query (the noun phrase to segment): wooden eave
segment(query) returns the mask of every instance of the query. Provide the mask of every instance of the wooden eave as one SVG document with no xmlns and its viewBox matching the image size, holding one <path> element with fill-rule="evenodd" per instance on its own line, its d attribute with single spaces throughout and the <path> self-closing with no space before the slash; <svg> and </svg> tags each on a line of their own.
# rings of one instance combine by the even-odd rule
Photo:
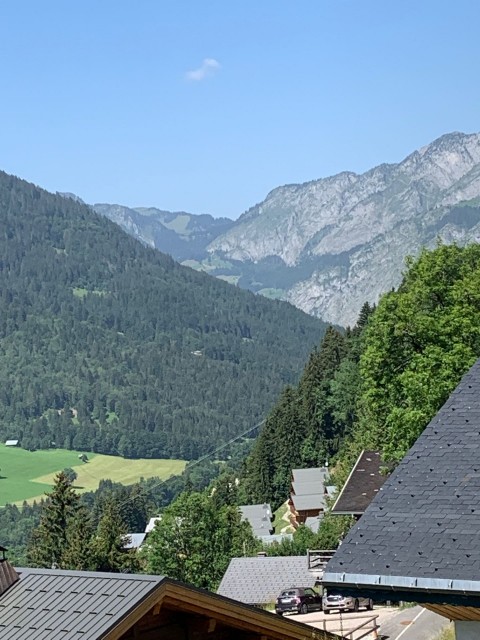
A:
<svg viewBox="0 0 480 640">
<path fill-rule="evenodd" d="M 165 579 L 145 600 L 135 607 L 112 629 L 103 636 L 104 640 L 119 640 L 136 625 L 142 626 L 142 621 L 152 629 L 157 619 L 160 627 L 168 612 L 179 612 L 204 617 L 212 629 L 220 625 L 246 633 L 251 633 L 253 637 L 262 638 L 266 640 L 290 640 L 334 639 L 334 635 L 256 608 L 236 601 L 171 580 Z"/>
<path fill-rule="evenodd" d="M 465 606 L 459 606 L 444 604 L 423 604 L 424 608 L 436 613 L 453 621 L 480 621 L 480 608 Z"/>
</svg>

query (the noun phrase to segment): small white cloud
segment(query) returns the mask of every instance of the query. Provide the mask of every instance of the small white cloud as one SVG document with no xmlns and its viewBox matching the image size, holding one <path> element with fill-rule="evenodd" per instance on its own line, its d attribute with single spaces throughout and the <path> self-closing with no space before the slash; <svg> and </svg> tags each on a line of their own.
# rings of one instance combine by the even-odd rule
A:
<svg viewBox="0 0 480 640">
<path fill-rule="evenodd" d="M 185 75 L 188 80 L 192 81 L 197 82 L 201 81 L 217 72 L 221 67 L 220 63 L 216 59 L 212 58 L 205 58 L 199 68 L 193 70 L 187 71 Z"/>
</svg>

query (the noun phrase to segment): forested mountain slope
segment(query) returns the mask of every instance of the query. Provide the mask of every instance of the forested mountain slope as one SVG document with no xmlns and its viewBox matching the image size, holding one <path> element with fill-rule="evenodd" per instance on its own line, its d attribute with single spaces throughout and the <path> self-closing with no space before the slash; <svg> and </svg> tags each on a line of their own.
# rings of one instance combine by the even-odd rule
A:
<svg viewBox="0 0 480 640">
<path fill-rule="evenodd" d="M 62 446 L 130 456 L 175 456 L 192 459 L 256 423 L 266 414 L 282 386 L 296 380 L 311 348 L 321 339 L 325 325 L 288 304 L 271 301 L 175 263 L 171 258 L 145 246 L 80 202 L 53 194 L 4 173 L 0 173 L 0 437 L 20 438 L 24 447 Z"/>
</svg>

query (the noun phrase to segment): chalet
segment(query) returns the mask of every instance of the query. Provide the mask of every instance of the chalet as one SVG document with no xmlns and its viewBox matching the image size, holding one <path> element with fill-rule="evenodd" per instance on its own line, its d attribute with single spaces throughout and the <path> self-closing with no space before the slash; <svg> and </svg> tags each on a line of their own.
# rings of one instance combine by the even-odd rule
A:
<svg viewBox="0 0 480 640">
<path fill-rule="evenodd" d="M 308 518 L 317 517 L 324 513 L 327 507 L 325 486 L 328 476 L 328 471 L 326 467 L 321 468 L 301 469 L 296 469 L 292 470 L 292 474 L 290 498 L 288 502 L 291 513 L 294 526 L 305 524 Z"/>
<path fill-rule="evenodd" d="M 159 576 L 34 569 L 14 569 L 5 559 L 0 564 L 0 637 L 4 640 L 33 640 L 37 638 L 48 640 L 87 638 L 91 640 L 183 640 L 187 638 L 194 640 L 303 640 L 315 638 L 333 638 L 329 634 L 219 595 Z"/>
<path fill-rule="evenodd" d="M 323 580 L 325 587 L 341 588 L 342 593 L 358 593 L 379 600 L 414 601 L 454 621 L 457 640 L 480 639 L 480 359 L 469 371 L 399 465 L 387 479 L 363 515 L 351 530 L 326 568 Z"/>
</svg>

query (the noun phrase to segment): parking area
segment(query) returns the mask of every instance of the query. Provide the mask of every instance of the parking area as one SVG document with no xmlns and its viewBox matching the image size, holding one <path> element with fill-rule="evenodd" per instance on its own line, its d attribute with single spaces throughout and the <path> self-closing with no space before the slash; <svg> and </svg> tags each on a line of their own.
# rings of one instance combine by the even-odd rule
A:
<svg viewBox="0 0 480 640">
<path fill-rule="evenodd" d="M 373 611 L 365 611 L 342 613 L 333 612 L 327 615 L 320 611 L 309 613 L 304 615 L 298 614 L 292 614 L 291 618 L 319 629 L 323 629 L 344 636 L 363 623 L 365 623 L 364 627 L 353 633 L 353 640 L 362 636 L 373 625 L 369 622 L 376 616 L 376 622 L 381 627 L 399 612 L 398 607 L 390 607 L 374 606 Z M 373 633 L 365 638 L 375 638 Z"/>
</svg>

